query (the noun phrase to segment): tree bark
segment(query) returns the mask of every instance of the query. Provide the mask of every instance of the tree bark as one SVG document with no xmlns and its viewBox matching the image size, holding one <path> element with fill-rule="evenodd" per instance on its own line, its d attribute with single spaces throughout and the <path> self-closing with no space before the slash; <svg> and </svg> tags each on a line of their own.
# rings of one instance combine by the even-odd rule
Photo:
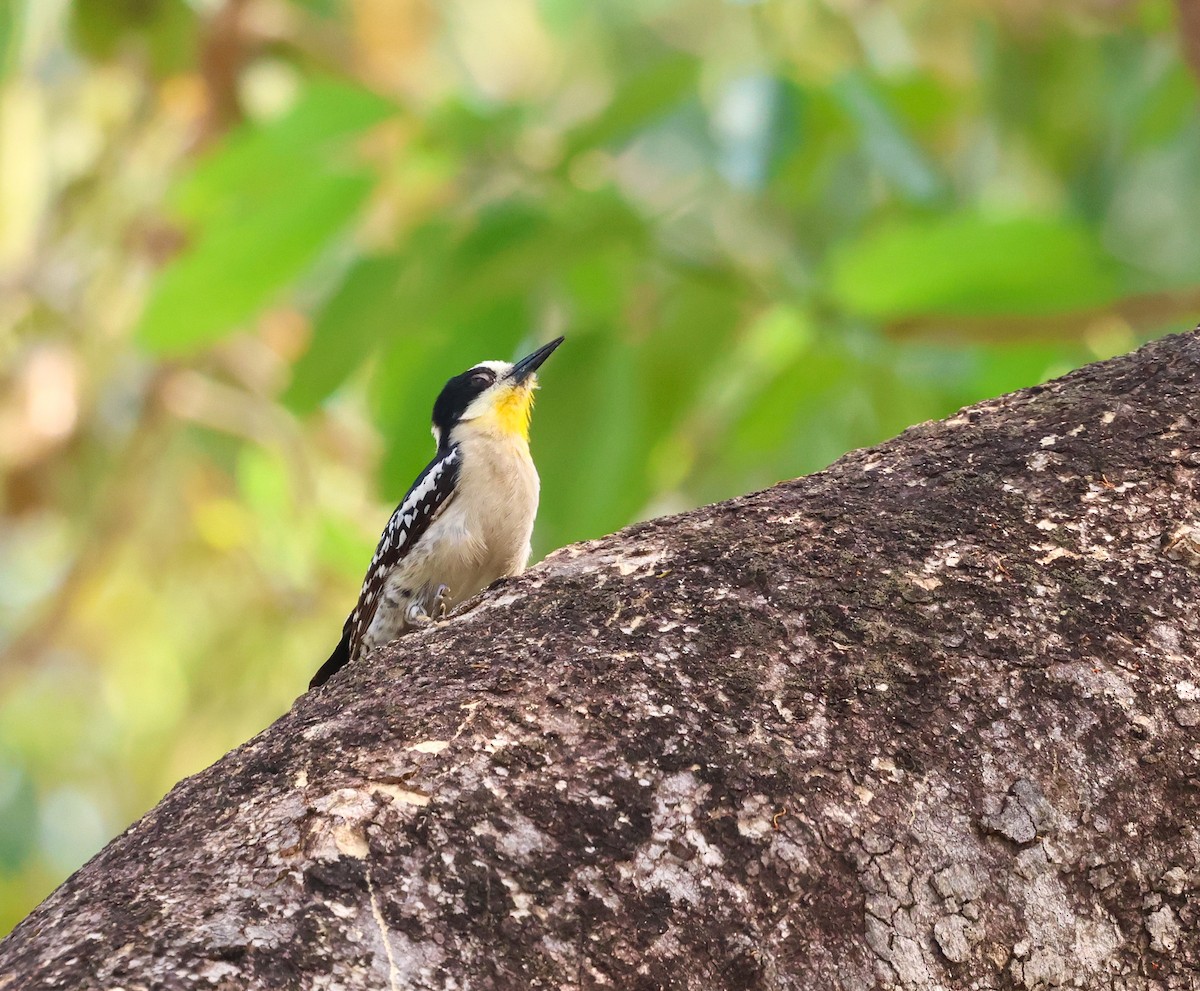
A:
<svg viewBox="0 0 1200 991">
<path fill-rule="evenodd" d="M 250 742 L 182 784 L 52 895 L 0 945 L 0 989 L 634 989 L 1197 989 L 1200 981 L 1200 334 L 1192 332 L 911 430 L 811 477 L 559 551 L 526 575 L 485 593 L 441 627 L 411 635 L 349 668 Z"/>
</svg>

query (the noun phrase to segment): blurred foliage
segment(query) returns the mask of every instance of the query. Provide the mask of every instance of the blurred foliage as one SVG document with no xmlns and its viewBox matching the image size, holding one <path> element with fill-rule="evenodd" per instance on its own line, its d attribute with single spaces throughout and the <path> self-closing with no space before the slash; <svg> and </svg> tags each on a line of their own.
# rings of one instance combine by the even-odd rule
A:
<svg viewBox="0 0 1200 991">
<path fill-rule="evenodd" d="M 996 0 L 995 4 L 851 0 L 444 0 L 2 0 L 0 13 L 0 653 L 0 932 L 175 782 L 250 736 L 286 707 L 335 641 L 387 512 L 430 453 L 428 411 L 442 381 L 478 359 L 510 356 L 561 331 L 569 340 L 545 368 L 533 442 L 545 484 L 535 552 L 821 468 L 847 450 L 1192 323 L 1200 296 L 1200 117 L 1167 2 Z"/>
</svg>

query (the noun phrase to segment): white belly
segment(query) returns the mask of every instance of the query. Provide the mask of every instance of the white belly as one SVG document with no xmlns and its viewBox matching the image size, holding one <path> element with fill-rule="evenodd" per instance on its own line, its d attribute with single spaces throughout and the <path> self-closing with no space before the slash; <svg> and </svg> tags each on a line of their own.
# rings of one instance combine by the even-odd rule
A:
<svg viewBox="0 0 1200 991">
<path fill-rule="evenodd" d="M 539 493 L 539 479 L 525 444 L 491 438 L 469 438 L 463 441 L 463 462 L 455 494 L 414 547 L 390 575 L 373 619 L 363 638 L 363 651 L 396 638 L 411 626 L 405 615 L 410 604 L 417 603 L 423 612 L 433 615 L 437 590 L 444 584 L 449 590 L 443 601 L 448 608 L 465 601 L 499 578 L 521 573 L 527 565 Z"/>
</svg>

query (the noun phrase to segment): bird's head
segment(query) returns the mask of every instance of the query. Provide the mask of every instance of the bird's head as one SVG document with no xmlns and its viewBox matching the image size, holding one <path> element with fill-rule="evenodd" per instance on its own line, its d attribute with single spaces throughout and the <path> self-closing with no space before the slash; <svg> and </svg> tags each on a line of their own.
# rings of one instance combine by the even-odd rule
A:
<svg viewBox="0 0 1200 991">
<path fill-rule="evenodd" d="M 533 401 L 533 392 L 537 385 L 536 370 L 565 339 L 561 336 L 516 362 L 484 361 L 448 380 L 433 407 L 432 432 L 439 447 L 452 442 L 455 434 L 465 429 L 527 440 Z"/>
</svg>

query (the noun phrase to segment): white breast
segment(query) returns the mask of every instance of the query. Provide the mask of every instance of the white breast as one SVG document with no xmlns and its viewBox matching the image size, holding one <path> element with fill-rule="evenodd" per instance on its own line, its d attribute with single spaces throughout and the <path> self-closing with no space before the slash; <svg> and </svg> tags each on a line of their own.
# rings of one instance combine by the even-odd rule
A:
<svg viewBox="0 0 1200 991">
<path fill-rule="evenodd" d="M 498 578 L 522 573 L 530 556 L 530 541 L 538 504 L 539 480 L 526 443 L 522 439 L 468 433 L 457 440 L 462 452 L 460 473 L 453 498 L 431 526 L 389 584 L 407 589 L 431 611 L 437 587 L 444 584 L 451 590 L 445 604 L 452 606 L 470 598 Z"/>
<path fill-rule="evenodd" d="M 530 553 L 530 542 L 538 505 L 540 482 L 526 442 L 518 437 L 468 436 L 461 441 L 463 461 L 457 492 L 450 510 L 463 535 L 463 546 L 471 550 L 458 577 L 458 586 L 447 580 L 455 603 L 468 598 L 500 577 L 519 574 L 527 564 Z"/>
<path fill-rule="evenodd" d="M 444 585 L 450 590 L 440 603 L 449 608 L 465 601 L 499 578 L 522 573 L 530 555 L 530 540 L 538 505 L 540 482 L 525 439 L 467 425 L 457 427 L 453 441 L 460 451 L 459 474 L 452 496 L 416 543 L 388 575 L 376 610 L 353 655 L 358 656 L 379 644 L 389 642 L 410 628 L 409 607 L 436 618 L 438 611 L 437 591 Z"/>
</svg>

